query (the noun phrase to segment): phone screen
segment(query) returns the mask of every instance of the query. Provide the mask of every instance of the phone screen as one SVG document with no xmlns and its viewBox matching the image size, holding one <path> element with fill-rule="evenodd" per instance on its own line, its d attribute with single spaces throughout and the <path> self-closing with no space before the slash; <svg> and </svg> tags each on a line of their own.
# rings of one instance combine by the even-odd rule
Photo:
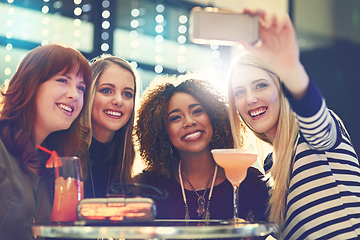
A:
<svg viewBox="0 0 360 240">
<path fill-rule="evenodd" d="M 209 44 L 214 43 L 220 45 L 238 45 L 242 41 L 253 43 L 257 42 L 259 37 L 259 21 L 257 16 L 251 16 L 246 14 L 223 11 L 210 11 L 197 7 L 192 10 L 190 17 L 190 38 L 194 43 L 205 44 Z"/>
</svg>

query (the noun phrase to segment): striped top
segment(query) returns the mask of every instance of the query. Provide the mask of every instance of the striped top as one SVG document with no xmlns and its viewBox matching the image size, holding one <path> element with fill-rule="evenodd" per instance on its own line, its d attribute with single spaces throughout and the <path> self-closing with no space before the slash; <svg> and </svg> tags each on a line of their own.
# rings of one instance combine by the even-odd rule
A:
<svg viewBox="0 0 360 240">
<path fill-rule="evenodd" d="M 295 147 L 295 155 L 293 168 L 290 178 L 290 184 L 287 199 L 286 220 L 281 239 L 360 239 L 360 170 L 358 158 L 345 130 L 331 111 L 327 109 L 324 99 L 315 84 L 311 80 L 307 93 L 301 100 L 295 101 L 284 86 L 284 93 L 296 115 L 300 129 Z"/>
</svg>

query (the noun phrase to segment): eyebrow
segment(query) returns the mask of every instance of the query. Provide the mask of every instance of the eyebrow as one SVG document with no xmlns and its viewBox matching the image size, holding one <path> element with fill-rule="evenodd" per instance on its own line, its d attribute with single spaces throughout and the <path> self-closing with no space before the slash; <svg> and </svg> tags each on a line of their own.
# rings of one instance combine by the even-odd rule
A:
<svg viewBox="0 0 360 240">
<path fill-rule="evenodd" d="M 98 87 L 105 86 L 103 85 L 108 86 L 109 86 L 113 88 L 115 88 L 115 85 L 110 83 L 103 83 L 98 86 Z"/>
<path fill-rule="evenodd" d="M 258 82 L 263 81 L 261 80 L 265 80 L 267 79 L 261 78 L 259 79 L 253 80 L 251 83 L 251 85 L 256 84 Z M 235 86 L 234 89 L 241 88 L 244 86 Z"/>
<path fill-rule="evenodd" d="M 70 80 L 74 80 L 67 74 L 60 74 Z M 86 85 L 86 84 L 83 78 L 82 77 L 82 81 L 79 83 L 84 84 Z"/>
<path fill-rule="evenodd" d="M 255 80 L 251 82 L 251 84 L 255 84 L 260 81 L 265 80 L 267 79 L 261 78 L 256 80 Z"/>
<path fill-rule="evenodd" d="M 98 88 L 102 86 L 109 86 L 113 88 L 115 88 L 115 85 L 111 83 L 103 83 L 99 85 Z M 123 89 L 127 90 L 131 90 L 130 91 L 134 92 L 134 89 L 130 87 L 126 87 Z"/>
<path fill-rule="evenodd" d="M 201 106 L 201 104 L 197 103 L 193 104 L 190 104 L 188 108 L 191 109 L 197 106 Z M 180 109 L 173 109 L 173 110 L 169 112 L 168 116 L 169 116 L 173 113 L 178 112 L 180 112 Z"/>
<path fill-rule="evenodd" d="M 126 87 L 123 89 L 127 90 L 131 90 L 130 91 L 134 92 L 134 89 L 130 87 Z"/>
</svg>

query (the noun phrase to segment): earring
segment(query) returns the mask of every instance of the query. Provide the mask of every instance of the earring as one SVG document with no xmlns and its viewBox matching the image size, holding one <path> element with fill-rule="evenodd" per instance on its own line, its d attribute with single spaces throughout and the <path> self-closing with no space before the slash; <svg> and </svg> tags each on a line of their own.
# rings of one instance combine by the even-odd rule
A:
<svg viewBox="0 0 360 240">
<path fill-rule="evenodd" d="M 173 155 L 173 149 L 171 144 L 169 143 L 167 143 L 167 148 L 168 148 L 171 155 Z"/>
</svg>

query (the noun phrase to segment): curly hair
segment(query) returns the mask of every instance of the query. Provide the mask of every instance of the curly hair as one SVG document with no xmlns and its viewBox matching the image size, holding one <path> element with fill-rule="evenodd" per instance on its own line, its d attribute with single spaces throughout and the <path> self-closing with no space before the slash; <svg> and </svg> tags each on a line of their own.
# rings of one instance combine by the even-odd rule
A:
<svg viewBox="0 0 360 240">
<path fill-rule="evenodd" d="M 228 108 L 224 98 L 212 87 L 208 81 L 189 79 L 175 86 L 171 83 L 166 83 L 158 85 L 154 90 L 146 90 L 142 98 L 142 103 L 138 111 L 137 122 L 135 128 L 135 132 L 139 142 L 140 155 L 145 162 L 147 171 L 152 172 L 158 175 L 170 176 L 176 172 L 180 159 L 178 152 L 172 145 L 167 130 L 167 126 L 165 122 L 169 101 L 174 94 L 179 92 L 188 93 L 198 100 L 208 115 L 213 128 L 213 134 L 211 142 L 211 148 L 233 148 L 234 144 L 228 114 Z"/>
</svg>

